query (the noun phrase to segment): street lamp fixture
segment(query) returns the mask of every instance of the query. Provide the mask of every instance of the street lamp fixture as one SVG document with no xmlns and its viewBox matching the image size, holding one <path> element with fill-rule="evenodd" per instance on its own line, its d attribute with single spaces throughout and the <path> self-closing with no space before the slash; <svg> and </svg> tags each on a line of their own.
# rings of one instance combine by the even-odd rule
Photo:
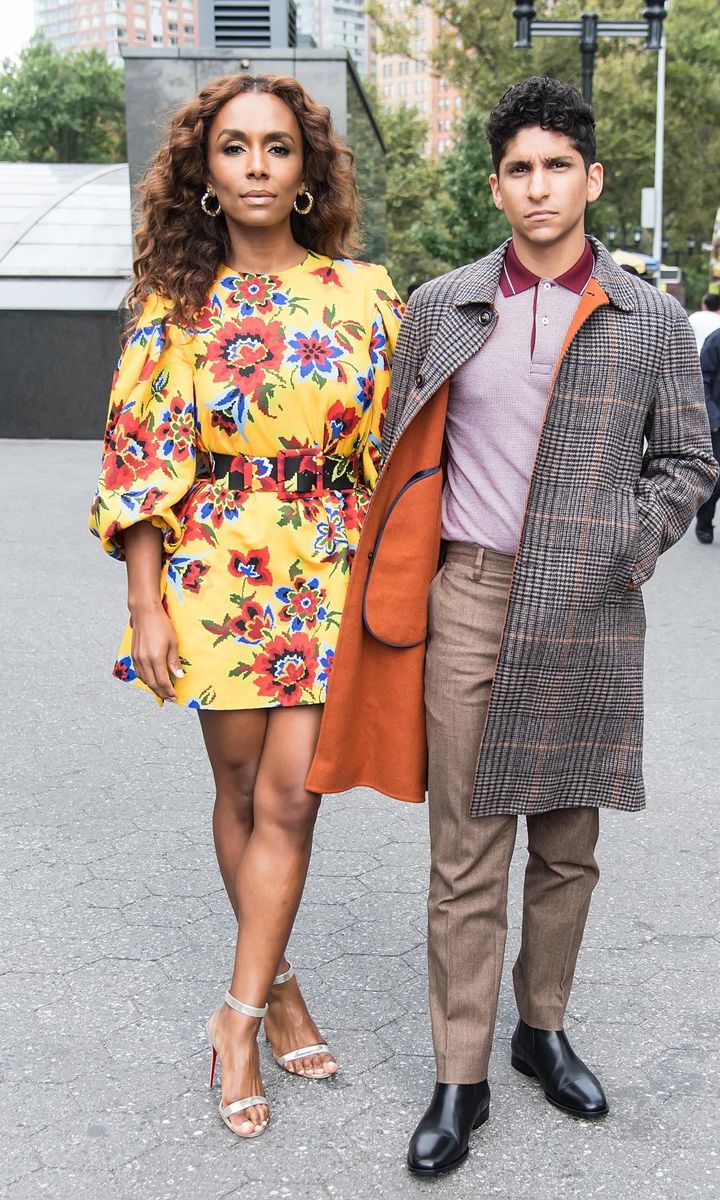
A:
<svg viewBox="0 0 720 1200">
<path fill-rule="evenodd" d="M 617 229 L 615 225 L 608 226 L 606 235 L 609 246 L 612 248 L 616 239 L 617 235 Z"/>
<path fill-rule="evenodd" d="M 697 242 L 695 235 L 689 234 L 691 235 L 687 235 L 687 249 L 689 255 L 695 252 Z"/>
<path fill-rule="evenodd" d="M 648 31 L 645 48 L 649 50 L 658 51 L 661 46 L 663 28 L 663 22 L 666 16 L 665 5 L 665 0 L 646 0 L 643 16 L 647 22 Z"/>
<path fill-rule="evenodd" d="M 594 13 L 583 13 L 578 20 L 546 19 L 537 20 L 535 6 L 532 0 L 524 0 L 514 6 L 513 13 L 516 23 L 515 49 L 531 49 L 533 35 L 542 37 L 565 36 L 578 37 L 582 66 L 582 92 L 585 99 L 591 103 L 594 63 L 599 37 L 620 37 L 645 39 L 645 48 L 649 50 L 660 50 L 662 36 L 662 23 L 666 17 L 665 0 L 646 0 L 642 21 L 602 20 Z"/>
<path fill-rule="evenodd" d="M 635 244 L 636 248 L 639 247 L 643 235 L 643 231 L 641 227 L 637 226 L 633 229 L 633 240 Z"/>
</svg>

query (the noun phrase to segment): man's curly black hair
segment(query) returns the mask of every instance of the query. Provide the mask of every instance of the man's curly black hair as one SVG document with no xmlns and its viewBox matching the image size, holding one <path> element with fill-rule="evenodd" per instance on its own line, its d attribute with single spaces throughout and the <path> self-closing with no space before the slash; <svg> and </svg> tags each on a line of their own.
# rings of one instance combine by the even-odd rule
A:
<svg viewBox="0 0 720 1200">
<path fill-rule="evenodd" d="M 596 149 L 594 110 L 575 87 L 550 77 L 534 76 L 521 81 L 510 88 L 490 112 L 486 127 L 486 135 L 490 146 L 494 167 L 497 173 L 508 144 L 521 129 L 534 126 L 568 135 L 575 149 L 582 155 L 586 169 L 595 161 Z"/>
</svg>

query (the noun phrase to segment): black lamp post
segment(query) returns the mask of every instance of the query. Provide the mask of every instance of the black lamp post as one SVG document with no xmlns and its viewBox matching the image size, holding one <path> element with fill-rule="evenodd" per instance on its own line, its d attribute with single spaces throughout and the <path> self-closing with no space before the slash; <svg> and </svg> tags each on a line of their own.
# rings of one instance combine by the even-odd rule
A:
<svg viewBox="0 0 720 1200">
<path fill-rule="evenodd" d="M 542 37 L 561 36 L 578 37 L 581 54 L 582 94 L 587 101 L 591 103 L 594 63 L 599 37 L 645 38 L 645 49 L 660 50 L 662 37 L 662 24 L 665 18 L 665 0 L 646 0 L 642 20 L 634 21 L 612 20 L 601 20 L 596 13 L 583 13 L 578 20 L 546 19 L 536 20 L 536 10 L 532 0 L 525 0 L 515 5 L 513 13 L 516 23 L 515 48 L 531 49 L 533 35 Z"/>
</svg>

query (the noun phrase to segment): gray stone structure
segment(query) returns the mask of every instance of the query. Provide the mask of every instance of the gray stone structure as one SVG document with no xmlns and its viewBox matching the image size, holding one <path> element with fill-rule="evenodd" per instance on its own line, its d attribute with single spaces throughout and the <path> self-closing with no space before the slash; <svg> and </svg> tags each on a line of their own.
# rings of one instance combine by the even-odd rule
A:
<svg viewBox="0 0 720 1200">
<path fill-rule="evenodd" d="M 132 269 L 130 194 L 127 164 L 70 164 L 0 163 L 0 193 L 4 199 L 0 214 L 0 358 L 3 366 L 0 437 L 96 438 L 102 435 L 112 372 L 119 351 L 123 303 Z"/>
</svg>

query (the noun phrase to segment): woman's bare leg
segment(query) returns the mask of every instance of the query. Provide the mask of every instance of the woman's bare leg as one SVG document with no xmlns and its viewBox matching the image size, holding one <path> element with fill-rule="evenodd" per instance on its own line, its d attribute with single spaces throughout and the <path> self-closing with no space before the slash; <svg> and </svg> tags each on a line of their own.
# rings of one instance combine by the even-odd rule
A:
<svg viewBox="0 0 720 1200">
<path fill-rule="evenodd" d="M 306 790 L 305 781 L 315 748 L 322 712 L 320 705 L 290 709 L 273 709 L 267 716 L 267 728 L 253 792 L 253 825 L 234 879 L 238 921 L 237 947 L 230 991 L 238 1000 L 256 1007 L 264 1006 L 285 948 L 301 898 L 310 857 L 313 831 L 321 797 Z M 263 1092 L 256 1043 L 257 1023 L 223 1005 L 213 1019 L 213 1033 L 222 1062 L 223 1102 Z M 245 1133 L 267 1120 L 268 1109 L 257 1105 L 232 1120 Z M 291 991 L 281 1009 L 290 1009 L 293 997 L 300 999 L 299 992 Z M 276 1053 L 283 1053 L 285 1048 L 276 1046 Z"/>
<path fill-rule="evenodd" d="M 255 783 L 265 740 L 268 718 L 268 710 L 242 711 L 206 711 L 199 711 L 200 722 L 216 785 L 216 795 L 213 813 L 213 833 L 218 864 L 230 902 L 237 917 L 236 882 L 241 861 L 253 828 L 253 800 Z"/>
<path fill-rule="evenodd" d="M 229 900 L 237 918 L 236 882 L 241 861 L 253 828 L 254 788 L 266 735 L 268 710 L 244 711 L 206 711 L 199 711 L 200 723 L 216 786 L 216 795 L 213 813 L 213 831 L 217 860 Z M 275 974 L 284 973 L 289 964 L 282 953 Z M 300 991 L 294 979 L 286 986 L 293 995 Z M 271 991 L 268 1000 L 272 1008 L 278 1004 Z M 312 1040 L 299 1044 L 316 1044 Z"/>
</svg>

